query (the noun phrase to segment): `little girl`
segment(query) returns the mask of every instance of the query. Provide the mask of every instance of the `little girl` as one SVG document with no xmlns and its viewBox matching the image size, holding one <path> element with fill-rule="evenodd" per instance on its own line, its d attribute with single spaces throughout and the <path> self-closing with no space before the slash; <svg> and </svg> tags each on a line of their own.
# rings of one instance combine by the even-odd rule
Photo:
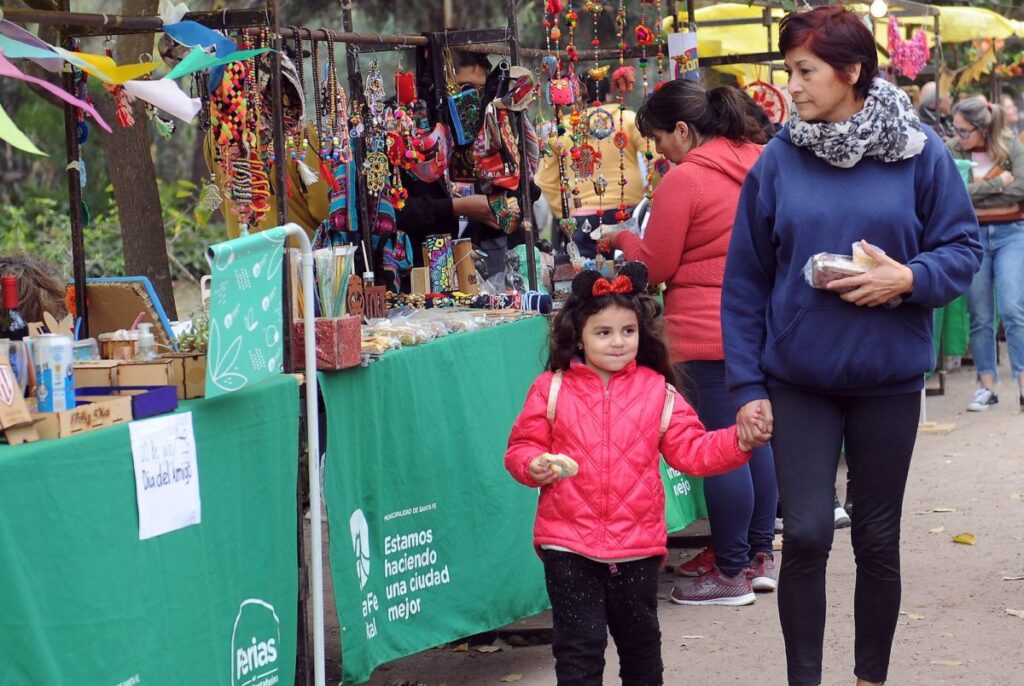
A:
<svg viewBox="0 0 1024 686">
<path fill-rule="evenodd" d="M 661 307 L 645 294 L 648 269 L 640 262 L 629 262 L 611 282 L 592 270 L 582 271 L 573 281 L 571 295 L 556 317 L 550 339 L 549 368 L 533 384 L 510 436 L 504 464 L 513 477 L 524 485 L 541 488 L 533 540 L 542 559 L 553 616 L 555 668 L 558 686 L 601 685 L 609 630 L 618 650 L 622 683 L 631 686 L 655 686 L 663 683 L 657 603 L 659 566 L 667 554 L 664 491 L 659 468 L 659 453 L 675 468 L 691 475 L 708 476 L 732 470 L 750 459 L 750 447 L 740 442 L 735 428 L 706 432 L 695 411 L 667 383 L 674 375 L 657 323 Z"/>
</svg>

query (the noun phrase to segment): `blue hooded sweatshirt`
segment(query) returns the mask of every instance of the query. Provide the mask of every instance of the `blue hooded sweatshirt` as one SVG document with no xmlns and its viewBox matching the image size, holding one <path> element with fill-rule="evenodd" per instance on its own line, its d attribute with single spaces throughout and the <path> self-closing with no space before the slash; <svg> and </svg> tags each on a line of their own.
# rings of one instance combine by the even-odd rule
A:
<svg viewBox="0 0 1024 686">
<path fill-rule="evenodd" d="M 933 369 L 932 312 L 966 291 L 980 265 L 981 249 L 977 239 L 978 226 L 966 188 L 946 146 L 930 128 L 924 127 L 927 139 L 923 152 L 910 159 L 888 164 L 868 156 L 851 168 L 834 167 L 791 142 L 788 126 L 769 143 L 743 185 L 727 259 L 722 296 L 722 323 L 728 386 L 737 408 L 753 400 L 768 398 L 767 387 L 780 383 L 829 394 L 884 395 L 920 391 L 925 373 Z M 897 307 L 860 307 L 843 301 L 837 293 L 810 287 L 802 275 L 810 256 L 822 252 L 850 255 L 852 243 L 863 239 L 885 251 L 893 259 L 910 267 L 914 278 L 913 292 Z"/>
</svg>

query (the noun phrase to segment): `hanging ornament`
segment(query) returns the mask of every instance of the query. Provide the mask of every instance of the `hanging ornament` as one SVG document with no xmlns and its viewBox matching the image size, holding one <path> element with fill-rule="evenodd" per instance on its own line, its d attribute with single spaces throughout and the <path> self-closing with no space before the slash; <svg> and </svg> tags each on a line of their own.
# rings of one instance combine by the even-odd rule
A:
<svg viewBox="0 0 1024 686">
<path fill-rule="evenodd" d="M 915 79 L 928 62 L 930 57 L 926 34 L 923 29 L 918 29 L 910 41 L 906 41 L 901 37 L 899 19 L 894 15 L 890 15 L 887 32 L 890 63 L 895 70 L 910 79 Z"/>
<path fill-rule="evenodd" d="M 384 188 L 387 183 L 389 171 L 389 162 L 386 154 L 382 152 L 372 152 L 367 155 L 363 165 L 364 174 L 367 181 L 367 190 L 373 195 L 379 194 Z"/>
<path fill-rule="evenodd" d="M 773 124 L 780 125 L 785 124 L 788 118 L 789 110 L 786 98 L 780 89 L 769 83 L 759 80 L 753 82 L 747 86 L 746 91 L 758 106 L 763 110 Z"/>
</svg>

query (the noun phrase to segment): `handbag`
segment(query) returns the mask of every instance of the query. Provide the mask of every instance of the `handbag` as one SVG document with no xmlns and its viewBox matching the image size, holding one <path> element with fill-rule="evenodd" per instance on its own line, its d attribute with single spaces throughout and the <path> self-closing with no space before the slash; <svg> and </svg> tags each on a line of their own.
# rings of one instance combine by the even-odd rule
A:
<svg viewBox="0 0 1024 686">
<path fill-rule="evenodd" d="M 458 145 L 464 145 L 472 142 L 476 137 L 481 125 L 483 108 L 480 93 L 470 85 L 461 90 L 455 81 L 455 70 L 450 51 L 445 47 L 444 52 L 446 86 L 448 93 L 446 101 L 453 137 Z"/>
<path fill-rule="evenodd" d="M 473 147 L 478 181 L 488 182 L 497 187 L 513 190 L 518 189 L 520 181 L 520 158 L 517 143 L 512 131 L 508 111 L 496 109 L 493 105 L 488 105 L 484 115 L 484 125 Z"/>
</svg>

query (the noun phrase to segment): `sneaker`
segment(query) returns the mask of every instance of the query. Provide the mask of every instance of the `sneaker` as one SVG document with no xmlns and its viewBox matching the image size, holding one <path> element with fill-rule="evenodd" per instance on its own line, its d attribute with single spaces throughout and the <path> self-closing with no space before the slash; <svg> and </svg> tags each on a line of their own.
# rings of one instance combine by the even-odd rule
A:
<svg viewBox="0 0 1024 686">
<path fill-rule="evenodd" d="M 699 553 L 677 567 L 676 572 L 679 576 L 690 577 L 698 577 L 709 573 L 714 566 L 715 562 L 715 556 L 713 546 L 708 546 Z"/>
<path fill-rule="evenodd" d="M 742 570 L 733 577 L 725 577 L 717 567 L 713 566 L 710 572 L 683 586 L 675 585 L 670 593 L 670 600 L 674 603 L 684 605 L 710 605 L 743 606 L 755 602 L 756 598 L 746 571 Z"/>
<path fill-rule="evenodd" d="M 967 407 L 968 411 L 976 412 L 985 411 L 990 407 L 998 403 L 998 397 L 991 389 L 980 388 L 975 391 L 973 398 Z"/>
<path fill-rule="evenodd" d="M 837 504 L 834 508 L 834 529 L 841 529 L 850 527 L 852 522 L 850 517 L 843 506 Z"/>
<path fill-rule="evenodd" d="M 779 533 L 783 533 L 784 529 L 784 523 L 782 517 L 776 517 L 774 527 L 774 533 L 778 534 Z"/>
<path fill-rule="evenodd" d="M 759 552 L 750 560 L 750 565 L 746 570 L 746 575 L 750 580 L 752 589 L 756 592 L 771 592 L 776 590 L 777 586 L 777 581 L 774 574 L 775 567 L 773 554 L 766 552 Z"/>
</svg>

